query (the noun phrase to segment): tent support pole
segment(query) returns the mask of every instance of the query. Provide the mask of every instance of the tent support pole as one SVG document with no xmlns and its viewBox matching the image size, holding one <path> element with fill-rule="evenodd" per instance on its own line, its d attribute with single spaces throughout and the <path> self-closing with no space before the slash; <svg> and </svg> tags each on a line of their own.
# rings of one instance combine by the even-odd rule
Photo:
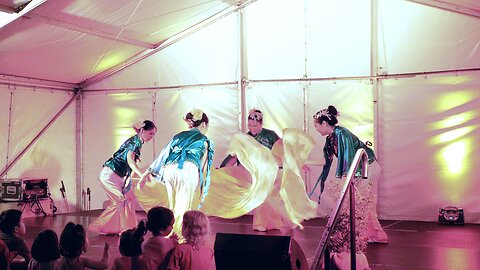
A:
<svg viewBox="0 0 480 270">
<path fill-rule="evenodd" d="M 238 10 L 238 19 L 239 51 L 239 62 L 240 70 L 239 79 L 238 83 L 240 92 L 239 95 L 239 107 L 240 111 L 239 118 L 239 127 L 242 133 L 246 133 L 246 125 L 247 125 L 245 117 L 246 113 L 246 95 L 245 90 L 248 83 L 248 78 L 247 55 L 245 38 L 245 22 L 244 9 Z"/>
<path fill-rule="evenodd" d="M 77 90 L 77 95 L 75 95 L 75 103 L 76 129 L 75 135 L 76 145 L 76 171 L 75 182 L 76 192 L 75 190 L 76 198 L 76 211 L 86 210 L 82 209 L 82 205 L 87 205 L 86 199 L 87 200 L 86 196 L 82 196 L 83 188 L 84 188 L 83 169 L 83 135 L 83 102 L 81 91 Z M 66 211 L 69 209 L 65 209 Z"/>
</svg>

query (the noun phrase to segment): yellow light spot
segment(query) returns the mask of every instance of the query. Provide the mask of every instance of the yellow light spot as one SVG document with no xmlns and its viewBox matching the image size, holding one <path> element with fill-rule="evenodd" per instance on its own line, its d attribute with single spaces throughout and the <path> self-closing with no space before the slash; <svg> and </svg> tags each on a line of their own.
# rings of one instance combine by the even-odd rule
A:
<svg viewBox="0 0 480 270">
<path fill-rule="evenodd" d="M 473 131 L 476 128 L 473 126 L 469 126 L 467 127 L 459 128 L 457 129 L 442 133 L 442 134 L 435 136 L 430 140 L 430 144 L 433 145 L 441 144 L 453 141 Z"/>
<path fill-rule="evenodd" d="M 135 132 L 132 127 L 133 123 L 137 120 L 137 111 L 133 109 L 127 108 L 120 108 L 118 107 L 114 109 L 114 117 L 117 121 L 117 124 L 115 125 L 117 128 L 114 132 L 114 140 L 116 147 L 120 146 L 122 143 L 135 134 Z"/>
<path fill-rule="evenodd" d="M 466 156 L 466 150 L 467 146 L 465 142 L 456 142 L 446 146 L 441 152 L 441 156 L 445 165 L 447 169 L 448 174 L 449 178 L 455 181 L 453 176 L 460 174 L 464 171 L 464 163 Z"/>
<path fill-rule="evenodd" d="M 476 94 L 474 90 L 459 90 L 457 91 L 448 93 L 441 95 L 436 103 L 437 104 L 437 111 L 439 112 L 443 112 L 459 106 L 469 102 L 475 99 L 478 94 Z"/>
<path fill-rule="evenodd" d="M 446 77 L 435 77 L 431 78 L 431 81 L 436 84 L 443 85 L 451 85 L 464 84 L 469 82 L 473 80 L 474 79 L 470 76 L 450 76 Z"/>
<path fill-rule="evenodd" d="M 449 144 L 439 150 L 436 155 L 436 168 L 437 176 L 443 196 L 448 199 L 449 202 L 454 204 L 459 203 L 469 189 L 471 183 L 467 180 L 473 178 L 468 176 L 471 171 L 471 166 L 472 160 L 471 160 L 473 140 L 472 138 L 466 138 Z"/>
</svg>

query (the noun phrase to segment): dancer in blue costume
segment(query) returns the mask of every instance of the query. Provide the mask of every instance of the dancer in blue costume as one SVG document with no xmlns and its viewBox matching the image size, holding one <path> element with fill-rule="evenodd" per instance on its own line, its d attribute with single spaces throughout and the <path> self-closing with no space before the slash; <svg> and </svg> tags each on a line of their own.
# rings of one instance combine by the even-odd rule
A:
<svg viewBox="0 0 480 270">
<path fill-rule="evenodd" d="M 188 113 L 184 120 L 189 124 L 190 130 L 181 132 L 175 135 L 153 163 L 149 167 L 150 173 L 159 181 L 165 184 L 166 189 L 168 196 L 168 205 L 173 210 L 175 218 L 174 232 L 181 236 L 181 223 L 183 215 L 186 211 L 193 209 L 195 193 L 199 187 L 200 191 L 200 202 L 198 208 L 201 208 L 203 201 L 208 193 L 210 182 L 210 169 L 213 157 L 213 148 L 211 142 L 205 135 L 207 133 L 209 120 L 206 114 L 200 110 L 196 109 Z M 142 177 L 138 184 L 141 190 L 148 179 L 147 177 Z"/>
<path fill-rule="evenodd" d="M 133 127 L 137 134 L 131 137 L 120 146 L 119 150 L 114 153 L 112 157 L 105 162 L 99 177 L 99 182 L 101 186 L 105 191 L 110 199 L 111 203 L 94 222 L 89 225 L 89 230 L 102 234 L 118 234 L 128 229 L 134 228 L 137 224 L 134 202 L 135 198 L 132 188 L 132 184 L 131 177 L 134 173 L 145 178 L 149 175 L 148 171 L 143 173 L 136 163 L 140 160 L 141 149 L 144 143 L 150 141 L 156 133 L 157 129 L 154 123 L 150 120 L 146 120 L 141 123 L 137 123 Z"/>
<path fill-rule="evenodd" d="M 346 128 L 337 125 L 339 113 L 335 107 L 331 105 L 327 108 L 319 111 L 314 115 L 314 124 L 315 128 L 322 136 L 326 136 L 326 141 L 323 149 L 325 162 L 321 175 L 310 195 L 312 195 L 318 183 L 321 183 L 321 194 L 324 189 L 324 184 L 328 176 L 334 155 L 338 160 L 335 176 L 344 180 L 347 175 L 357 150 L 362 148 L 366 151 L 369 160 L 368 175 L 368 179 L 356 178 L 358 179 L 355 183 L 357 197 L 356 201 L 357 229 L 359 237 L 357 239 L 357 254 L 363 254 L 366 249 L 366 242 L 384 243 L 388 243 L 388 238 L 378 221 L 376 203 L 376 199 L 377 195 L 376 186 L 380 173 L 380 166 L 377 161 L 373 150 L 364 143 L 356 136 Z M 347 235 L 339 235 L 342 230 L 337 229 L 332 237 L 339 241 L 333 241 L 332 246 L 332 250 L 336 255 L 337 264 L 342 264 L 345 260 L 349 260 L 348 249 L 346 250 L 343 244 L 346 239 Z M 340 214 L 340 219 L 336 227 L 349 223 L 341 221 L 348 219 L 348 214 L 344 213 L 345 209 L 343 207 Z M 336 181 L 332 184 L 334 192 L 339 192 L 343 185 L 343 181 Z M 360 168 L 357 169 L 356 176 L 360 176 Z M 358 260 L 366 262 L 366 258 Z"/>
</svg>

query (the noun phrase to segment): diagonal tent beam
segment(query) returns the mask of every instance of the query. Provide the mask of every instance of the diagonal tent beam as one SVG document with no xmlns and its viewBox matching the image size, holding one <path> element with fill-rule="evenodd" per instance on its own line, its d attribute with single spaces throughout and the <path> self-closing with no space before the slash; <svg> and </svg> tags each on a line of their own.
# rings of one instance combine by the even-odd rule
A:
<svg viewBox="0 0 480 270">
<path fill-rule="evenodd" d="M 113 75 L 122 70 L 152 55 L 177 42 L 203 28 L 217 21 L 222 18 L 231 14 L 239 10 L 244 8 L 257 0 L 251 0 L 242 3 L 232 9 L 231 7 L 225 9 L 215 14 L 201 22 L 163 41 L 156 45 L 155 49 L 148 49 L 128 59 L 123 62 L 112 67 L 79 83 L 79 86 L 83 89 L 95 83 Z"/>
<path fill-rule="evenodd" d="M 144 48 L 151 49 L 155 48 L 156 45 L 152 43 L 144 42 L 143 41 L 123 36 L 119 36 L 116 34 L 109 33 L 91 28 L 77 25 L 56 19 L 36 14 L 32 14 L 25 15 L 22 17 L 29 19 L 54 26 L 63 28 L 86 34 L 93 35 L 99 37 L 105 38 L 111 40 L 117 41 L 131 45 Z"/>
<path fill-rule="evenodd" d="M 480 10 L 469 8 L 461 5 L 450 3 L 451 2 L 432 0 L 407 0 L 407 1 L 416 3 L 424 5 L 431 7 L 437 8 L 465 15 L 474 16 L 472 17 L 480 18 Z"/>
<path fill-rule="evenodd" d="M 0 173 L 0 180 L 5 174 L 9 173 L 8 172 L 20 159 L 35 143 L 48 129 L 62 114 L 70 105 L 72 103 L 81 95 L 81 92 L 78 88 L 75 93 L 72 97 L 60 110 L 46 125 L 32 140 L 17 156 L 4 167 Z"/>
</svg>

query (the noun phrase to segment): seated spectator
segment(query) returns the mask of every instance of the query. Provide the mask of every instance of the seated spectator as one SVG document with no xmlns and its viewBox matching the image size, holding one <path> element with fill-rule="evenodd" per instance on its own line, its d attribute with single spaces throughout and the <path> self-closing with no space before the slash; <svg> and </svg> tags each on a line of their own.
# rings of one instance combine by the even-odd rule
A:
<svg viewBox="0 0 480 270">
<path fill-rule="evenodd" d="M 147 268 L 146 264 L 142 255 L 142 251 L 141 246 L 144 239 L 143 237 L 146 233 L 146 229 L 143 221 L 141 221 L 135 229 L 129 229 L 121 233 L 120 239 L 119 250 L 122 256 L 114 259 L 112 270 L 146 270 Z"/>
<path fill-rule="evenodd" d="M 47 229 L 39 233 L 35 239 L 32 245 L 31 251 L 32 257 L 28 265 L 28 270 L 60 270 L 59 260 L 60 256 L 58 238 L 57 234 L 52 230 Z"/>
<path fill-rule="evenodd" d="M 169 270 L 210 270 L 214 262 L 214 252 L 213 248 L 207 245 L 210 234 L 210 227 L 208 218 L 205 214 L 198 210 L 189 210 L 183 215 L 182 234 L 186 242 L 176 246 L 170 259 L 167 268 Z"/>
<path fill-rule="evenodd" d="M 8 269 L 9 265 L 9 250 L 4 241 L 2 240 L 0 240 L 0 269 Z"/>
<path fill-rule="evenodd" d="M 66 225 L 62 233 L 61 232 L 59 247 L 61 256 L 60 263 L 62 269 L 75 270 L 84 270 L 85 268 L 102 270 L 108 268 L 109 264 L 109 244 L 105 243 L 103 254 L 101 260 L 94 260 L 82 255 L 83 252 L 86 252 L 89 244 L 88 238 L 86 236 L 84 228 L 81 224 L 75 224 L 69 221 Z"/>
<path fill-rule="evenodd" d="M 147 216 L 146 228 L 151 232 L 152 236 L 142 243 L 143 257 L 149 270 L 165 269 L 167 265 L 174 248 L 178 243 L 178 236 L 175 234 L 169 237 L 173 229 L 173 225 L 175 221 L 173 213 L 170 209 L 163 207 L 154 207 L 148 211 Z"/>
<path fill-rule="evenodd" d="M 22 237 L 26 232 L 26 228 L 22 218 L 22 212 L 17 209 L 11 209 L 3 211 L 0 215 L 0 239 L 4 241 L 9 250 L 10 254 L 9 258 L 10 264 L 10 269 L 27 269 L 27 265 L 31 258 L 30 250 L 25 241 Z"/>
</svg>

